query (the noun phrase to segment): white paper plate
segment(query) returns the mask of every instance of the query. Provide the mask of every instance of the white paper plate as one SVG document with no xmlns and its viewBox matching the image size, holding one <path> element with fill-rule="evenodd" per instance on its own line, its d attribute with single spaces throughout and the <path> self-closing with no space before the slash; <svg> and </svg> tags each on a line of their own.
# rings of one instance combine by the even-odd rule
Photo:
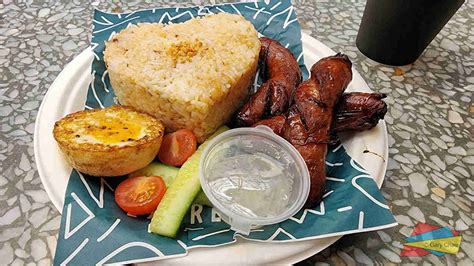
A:
<svg viewBox="0 0 474 266">
<path fill-rule="evenodd" d="M 52 135 L 53 126 L 55 122 L 69 113 L 83 109 L 89 84 L 91 80 L 90 68 L 93 57 L 91 49 L 86 49 L 65 67 L 48 90 L 39 109 L 35 127 L 34 144 L 35 158 L 38 171 L 46 191 L 57 209 L 61 212 L 68 180 L 71 169 L 61 154 Z M 339 236 L 326 238 L 289 243 L 267 243 L 247 241 L 239 238 L 236 243 L 219 247 L 191 249 L 188 256 L 162 261 L 168 264 L 202 264 L 211 262 L 221 264 L 270 264 L 274 263 L 285 264 L 295 263 L 319 252 L 333 243 L 341 237 Z M 343 143 L 348 153 L 368 171 L 375 179 L 380 188 L 383 181 L 387 165 L 388 151 L 388 142 L 385 122 L 381 121 L 373 130 L 342 135 Z M 320 58 L 336 53 L 317 40 L 303 33 L 302 39 L 304 51 L 304 58 L 308 69 Z M 353 79 L 349 86 L 347 91 L 371 91 L 358 72 L 353 68 Z M 369 149 L 370 153 L 364 151 Z"/>
</svg>

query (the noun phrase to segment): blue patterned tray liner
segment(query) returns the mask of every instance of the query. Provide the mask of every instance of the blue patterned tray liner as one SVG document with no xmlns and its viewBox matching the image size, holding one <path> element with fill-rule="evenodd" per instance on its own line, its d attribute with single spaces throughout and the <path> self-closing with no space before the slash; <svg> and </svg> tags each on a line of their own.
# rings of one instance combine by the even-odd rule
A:
<svg viewBox="0 0 474 266">
<path fill-rule="evenodd" d="M 187 249 L 200 246 L 214 246 L 233 243 L 239 234 L 232 231 L 226 223 L 222 222 L 213 209 L 205 206 L 193 205 L 184 220 L 181 233 L 174 239 L 148 233 L 149 218 L 145 217 L 129 217 L 115 205 L 113 190 L 123 178 L 95 178 L 83 175 L 73 170 L 68 183 L 57 248 L 54 260 L 54 265 L 75 264 L 87 265 L 109 263 L 134 263 L 187 255 Z M 314 209 L 302 210 L 293 217 L 279 224 L 267 226 L 254 230 L 246 238 L 258 241 L 298 241 L 388 228 L 397 225 L 391 212 L 372 177 L 348 155 L 342 145 L 338 144 L 330 148 L 327 157 L 327 190 L 323 202 Z M 297 58 L 306 79 L 307 73 L 303 60 L 300 28 L 294 9 L 289 1 L 258 2 L 227 4 L 200 7 L 158 8 L 118 14 L 107 13 L 98 10 L 94 11 L 92 42 L 95 57 L 92 66 L 93 80 L 90 85 L 85 108 L 90 109 L 113 105 L 114 96 L 103 60 L 104 41 L 108 40 L 112 35 L 132 24 L 147 22 L 178 23 L 195 17 L 212 13 L 224 12 L 241 14 L 252 23 L 261 34 L 277 40 L 288 47 Z"/>
</svg>

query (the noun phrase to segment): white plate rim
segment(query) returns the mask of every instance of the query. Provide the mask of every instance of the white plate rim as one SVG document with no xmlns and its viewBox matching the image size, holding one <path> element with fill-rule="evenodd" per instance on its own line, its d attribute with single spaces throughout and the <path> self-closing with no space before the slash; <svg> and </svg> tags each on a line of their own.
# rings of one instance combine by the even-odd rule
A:
<svg viewBox="0 0 474 266">
<path fill-rule="evenodd" d="M 69 113 L 83 109 L 84 100 L 82 104 L 77 98 L 85 100 L 88 85 L 91 79 L 90 68 L 93 55 L 89 47 L 68 63 L 55 80 L 48 90 L 42 102 L 37 115 L 34 134 L 34 152 L 37 169 L 46 192 L 57 209 L 61 213 L 66 188 L 71 169 L 60 153 L 52 135 L 52 130 L 55 121 Z M 341 137 L 348 153 L 370 172 L 380 188 L 382 184 L 387 167 L 388 157 L 388 138 L 385 121 L 382 120 L 373 130 L 358 133 L 358 138 L 352 138 L 352 133 L 345 134 Z M 236 244 L 228 245 L 214 248 L 213 251 L 220 250 L 222 261 L 229 262 L 232 254 L 240 259 L 234 260 L 238 263 L 245 263 L 245 256 L 237 255 L 239 250 L 246 253 L 250 250 L 254 251 L 261 246 L 271 250 L 277 249 L 283 251 L 297 245 L 304 246 L 300 252 L 287 252 L 286 256 L 279 256 L 277 260 L 273 260 L 274 256 L 257 256 L 246 262 L 258 263 L 268 263 L 291 264 L 301 261 L 317 253 L 337 241 L 341 236 L 289 243 L 265 243 L 249 241 L 239 239 Z M 318 58 L 336 53 L 332 49 L 303 32 L 302 39 L 306 66 L 311 66 Z M 209 253 L 206 248 L 189 251 L 188 256 L 165 261 L 166 263 L 179 264 L 189 264 L 199 262 L 209 262 Z M 349 86 L 348 91 L 362 91 L 371 92 L 367 84 L 353 66 L 353 80 Z M 371 148 L 373 152 L 381 156 L 374 156 L 370 153 L 364 153 L 360 150 L 354 149 L 363 145 Z M 73 88 L 70 93 L 65 92 L 65 88 Z M 255 261 L 255 258 L 262 258 L 262 261 Z M 371 142 L 375 140 L 376 146 Z M 62 110 L 58 104 L 62 104 Z M 241 248 L 245 245 L 249 248 Z M 379 157 L 384 158 L 381 162 Z M 379 162 L 374 164 L 374 160 Z"/>
</svg>

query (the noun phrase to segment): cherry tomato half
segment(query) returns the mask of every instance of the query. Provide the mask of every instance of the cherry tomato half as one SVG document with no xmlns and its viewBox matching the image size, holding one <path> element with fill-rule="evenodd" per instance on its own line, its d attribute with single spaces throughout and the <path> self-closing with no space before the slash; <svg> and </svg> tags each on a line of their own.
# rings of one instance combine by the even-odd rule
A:
<svg viewBox="0 0 474 266">
<path fill-rule="evenodd" d="M 115 200 L 119 207 L 126 212 L 133 215 L 144 215 L 149 214 L 155 211 L 166 191 L 166 186 L 162 178 L 158 176 L 138 176 L 136 177 L 130 177 L 120 183 L 115 190 Z"/>
<path fill-rule="evenodd" d="M 180 166 L 196 151 L 197 143 L 196 137 L 192 131 L 188 129 L 182 129 L 175 132 L 164 135 L 162 143 L 158 155 L 159 160 L 164 163 L 173 166 Z"/>
</svg>

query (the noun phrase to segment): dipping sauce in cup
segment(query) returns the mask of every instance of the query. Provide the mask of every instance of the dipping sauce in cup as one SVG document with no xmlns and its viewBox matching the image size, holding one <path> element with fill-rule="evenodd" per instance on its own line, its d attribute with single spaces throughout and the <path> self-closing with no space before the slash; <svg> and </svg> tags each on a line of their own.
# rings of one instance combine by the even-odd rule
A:
<svg viewBox="0 0 474 266">
<path fill-rule="evenodd" d="M 287 219 L 299 211 L 304 204 L 308 196 L 310 188 L 310 177 L 306 164 L 297 150 L 286 140 L 273 133 L 271 129 L 265 126 L 259 126 L 255 128 L 240 128 L 227 131 L 210 141 L 203 153 L 200 161 L 199 170 L 201 185 L 205 193 L 223 220 L 229 224 L 233 230 L 245 234 L 249 234 L 251 229 L 259 226 L 278 223 Z"/>
</svg>

